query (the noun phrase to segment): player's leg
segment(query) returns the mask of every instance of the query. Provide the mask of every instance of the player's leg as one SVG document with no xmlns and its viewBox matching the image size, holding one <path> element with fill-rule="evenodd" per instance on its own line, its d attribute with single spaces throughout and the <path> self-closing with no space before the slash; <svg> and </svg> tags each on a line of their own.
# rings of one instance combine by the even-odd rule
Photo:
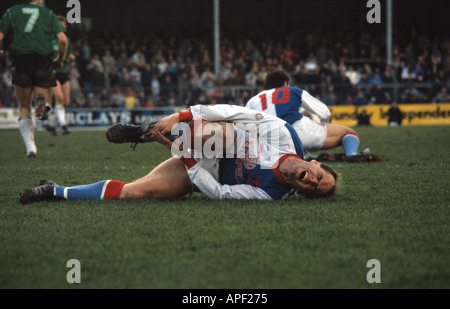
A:
<svg viewBox="0 0 450 309">
<path fill-rule="evenodd" d="M 50 57 L 46 57 L 38 55 L 35 55 L 35 69 L 32 82 L 34 87 L 34 93 L 36 106 L 35 107 L 35 113 L 39 120 L 46 120 L 50 114 L 51 110 L 52 94 L 52 88 L 56 85 L 55 81 L 54 72 L 54 65 L 53 61 Z"/>
<path fill-rule="evenodd" d="M 317 158 L 318 161 L 343 161 L 349 158 L 354 159 L 358 156 L 359 140 L 358 134 L 352 129 L 341 125 L 331 124 L 323 124 L 312 121 L 309 117 L 304 117 L 293 124 L 302 142 L 305 152 L 320 150 L 326 150 L 342 146 L 344 153 L 333 154 L 321 153 Z M 358 157 L 357 160 L 365 160 L 365 157 Z M 368 158 L 373 161 L 373 159 Z"/>
<path fill-rule="evenodd" d="M 360 144 L 359 135 L 351 128 L 340 125 L 326 124 L 327 130 L 327 137 L 322 149 L 324 150 L 342 146 L 344 153 L 333 154 L 331 155 L 323 153 L 318 156 L 318 160 L 327 161 L 344 161 L 352 163 L 363 162 L 380 162 L 382 161 L 381 157 L 375 154 L 371 154 L 369 148 L 360 153 L 358 149 Z"/>
<path fill-rule="evenodd" d="M 322 150 L 325 150 L 337 147 L 342 145 L 346 156 L 358 154 L 359 143 L 360 143 L 358 134 L 352 129 L 348 127 L 340 125 L 330 124 L 326 124 L 327 132 L 326 140 L 322 147 Z"/>
<path fill-rule="evenodd" d="M 35 113 L 39 120 L 46 120 L 50 114 L 51 110 L 51 106 L 50 103 L 52 99 L 52 87 L 48 87 L 34 86 L 33 92 L 36 106 L 35 107 Z M 43 112 L 39 112 L 38 109 L 43 109 Z"/>
<path fill-rule="evenodd" d="M 23 87 L 16 84 L 14 87 L 16 96 L 18 100 L 19 104 L 19 128 L 21 135 L 26 147 L 27 158 L 32 158 L 36 156 L 37 150 L 34 139 L 34 131 L 35 127 L 31 115 L 31 107 L 32 87 Z"/>
<path fill-rule="evenodd" d="M 18 100 L 19 106 L 19 129 L 26 147 L 27 153 L 27 158 L 32 158 L 36 156 L 37 150 L 34 139 L 34 124 L 31 115 L 32 110 L 31 103 L 33 88 L 34 62 L 34 57 L 31 55 L 20 55 L 15 58 L 14 63 L 13 81 L 15 94 Z"/>
<path fill-rule="evenodd" d="M 201 141 L 202 151 L 206 148 L 216 153 L 222 152 L 224 153 L 234 145 L 234 127 L 231 123 L 223 122 L 210 123 L 206 121 L 200 121 L 196 122 L 192 121 L 189 124 L 183 123 L 173 129 L 173 135 L 168 135 L 169 139 L 173 140 L 176 136 L 180 136 L 190 149 L 201 144 L 197 141 Z M 109 142 L 118 143 L 142 143 L 154 141 L 150 134 L 152 127 L 149 122 L 145 121 L 142 125 L 135 125 L 118 123 L 111 126 L 107 129 L 106 136 Z"/>
<path fill-rule="evenodd" d="M 187 173 L 185 165 L 181 160 L 173 157 L 162 163 L 147 175 L 124 186 L 120 194 L 120 199 L 150 198 L 154 199 L 173 198 L 180 197 L 191 192 L 192 192 L 192 184 Z"/>
<path fill-rule="evenodd" d="M 61 125 L 62 131 L 63 129 L 63 134 L 67 134 L 71 133 L 68 130 L 66 119 L 66 111 L 65 109 L 69 106 L 70 100 L 70 84 L 68 80 L 68 79 L 61 83 L 62 97 L 63 98 L 61 107 L 60 108 L 57 112 L 59 121 Z"/>
<path fill-rule="evenodd" d="M 47 131 L 56 136 L 57 134 L 56 128 L 57 122 L 59 119 L 58 110 L 58 106 L 62 105 L 63 99 L 63 94 L 60 83 L 57 79 L 56 81 L 56 86 L 52 87 L 52 96 L 54 97 L 55 103 L 55 107 L 53 111 L 44 125 Z"/>
<path fill-rule="evenodd" d="M 20 195 L 20 203 L 25 204 L 42 201 L 59 200 L 65 199 L 69 200 L 76 199 L 137 199 L 148 198 L 153 199 L 176 198 L 192 192 L 192 184 L 187 173 L 184 163 L 179 159 L 171 158 L 162 163 L 146 176 L 127 184 L 123 182 L 115 180 L 104 180 L 91 184 L 68 187 L 58 185 L 51 181 L 42 180 L 39 187 L 31 188 L 26 188 Z"/>
</svg>

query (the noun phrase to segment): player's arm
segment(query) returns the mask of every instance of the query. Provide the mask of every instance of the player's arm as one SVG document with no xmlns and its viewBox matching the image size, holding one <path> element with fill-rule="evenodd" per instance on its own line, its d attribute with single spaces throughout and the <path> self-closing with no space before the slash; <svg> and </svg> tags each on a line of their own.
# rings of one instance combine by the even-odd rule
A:
<svg viewBox="0 0 450 309">
<path fill-rule="evenodd" d="M 209 122 L 219 122 L 223 121 L 227 122 L 245 124 L 261 123 L 274 121 L 277 122 L 281 121 L 284 125 L 284 121 L 274 116 L 266 114 L 240 106 L 231 106 L 227 104 L 219 104 L 214 106 L 196 105 L 191 107 L 190 110 L 173 114 L 162 119 L 155 125 L 154 130 L 160 132 L 165 135 L 171 132 L 172 128 L 179 122 L 187 122 L 193 120 L 205 120 Z"/>
<path fill-rule="evenodd" d="M 211 174 L 200 166 L 193 158 L 186 159 L 182 156 L 182 160 L 185 164 L 187 168 L 187 171 L 192 183 L 197 186 L 198 189 L 207 196 L 212 199 L 248 199 L 269 200 L 273 200 L 265 191 L 260 188 L 245 184 L 231 185 L 223 185 L 216 181 Z"/>
<path fill-rule="evenodd" d="M 11 15 L 9 10 L 8 10 L 1 19 L 0 22 L 0 59 L 2 58 L 4 54 L 3 45 L 3 41 L 5 34 L 7 34 L 10 28 L 10 19 Z"/>
<path fill-rule="evenodd" d="M 57 32 L 58 44 L 58 56 L 56 60 L 54 61 L 57 67 L 60 68 L 62 67 L 65 60 L 65 56 L 67 51 L 68 44 L 67 42 L 67 38 L 64 32 L 59 32 L 58 34 Z"/>
<path fill-rule="evenodd" d="M 235 123 L 239 122 L 244 123 L 254 122 L 256 121 L 261 122 L 268 121 L 262 117 L 261 112 L 240 106 L 224 104 L 213 105 L 215 106 L 196 105 L 191 107 L 190 110 L 193 116 L 193 120 L 205 120 L 209 122 L 226 121 Z M 273 116 L 266 115 L 270 118 Z"/>
<path fill-rule="evenodd" d="M 0 59 L 2 58 L 4 54 L 3 47 L 3 41 L 5 34 L 7 34 L 10 28 L 10 24 L 11 14 L 9 8 L 0 20 Z"/>
<path fill-rule="evenodd" d="M 312 113 L 317 115 L 323 123 L 330 123 L 331 119 L 331 113 L 327 106 L 325 104 L 314 97 L 306 91 L 304 91 L 303 90 L 301 100 L 302 98 L 302 106 L 307 110 Z"/>
<path fill-rule="evenodd" d="M 0 59 L 2 58 L 4 54 L 3 47 L 3 41 L 4 35 L 1 31 L 0 33 Z"/>
</svg>

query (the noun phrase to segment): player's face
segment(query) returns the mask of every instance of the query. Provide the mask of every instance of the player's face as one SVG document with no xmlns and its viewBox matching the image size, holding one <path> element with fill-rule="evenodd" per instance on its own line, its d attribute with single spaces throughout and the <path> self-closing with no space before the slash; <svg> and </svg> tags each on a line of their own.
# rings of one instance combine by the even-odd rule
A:
<svg viewBox="0 0 450 309">
<path fill-rule="evenodd" d="M 320 167 L 320 162 L 313 160 L 310 162 L 303 161 L 293 164 L 288 170 L 288 176 L 289 178 L 288 183 L 295 187 L 299 194 L 310 197 L 317 197 L 326 196 L 329 191 L 337 184 L 332 174 Z"/>
</svg>

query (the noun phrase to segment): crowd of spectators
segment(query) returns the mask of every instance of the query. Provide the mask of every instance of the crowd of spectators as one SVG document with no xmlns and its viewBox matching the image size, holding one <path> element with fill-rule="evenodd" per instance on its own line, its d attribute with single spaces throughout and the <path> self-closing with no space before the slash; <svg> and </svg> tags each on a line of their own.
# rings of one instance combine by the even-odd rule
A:
<svg viewBox="0 0 450 309">
<path fill-rule="evenodd" d="M 76 28 L 70 29 L 69 33 L 77 59 L 70 67 L 71 107 L 120 107 L 135 108 L 139 107 L 180 106 L 221 103 L 244 105 L 250 97 L 260 91 L 266 74 L 275 69 L 284 69 L 291 77 L 291 84 L 305 89 L 328 105 L 356 105 L 402 103 L 423 103 L 450 102 L 450 39 L 448 33 L 425 28 L 415 28 L 395 29 L 393 49 L 393 64 L 386 65 L 384 33 L 372 32 L 354 27 L 344 27 L 329 29 L 299 29 L 286 33 L 256 31 L 247 33 L 245 37 L 222 37 L 221 43 L 219 72 L 214 73 L 213 37 L 166 30 L 159 33 L 133 34 L 111 33 L 94 29 L 88 32 Z M 0 105 L 13 107 L 16 103 L 11 76 L 11 58 L 7 52 L 1 63 Z"/>
</svg>

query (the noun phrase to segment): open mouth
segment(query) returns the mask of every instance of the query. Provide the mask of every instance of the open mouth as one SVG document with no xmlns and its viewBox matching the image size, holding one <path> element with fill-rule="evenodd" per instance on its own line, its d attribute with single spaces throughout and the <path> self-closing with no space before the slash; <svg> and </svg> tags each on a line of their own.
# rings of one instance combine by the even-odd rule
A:
<svg viewBox="0 0 450 309">
<path fill-rule="evenodd" d="M 306 171 L 304 171 L 300 173 L 299 177 L 300 181 L 302 181 L 306 180 L 307 176 L 308 176 L 308 172 Z"/>
</svg>

